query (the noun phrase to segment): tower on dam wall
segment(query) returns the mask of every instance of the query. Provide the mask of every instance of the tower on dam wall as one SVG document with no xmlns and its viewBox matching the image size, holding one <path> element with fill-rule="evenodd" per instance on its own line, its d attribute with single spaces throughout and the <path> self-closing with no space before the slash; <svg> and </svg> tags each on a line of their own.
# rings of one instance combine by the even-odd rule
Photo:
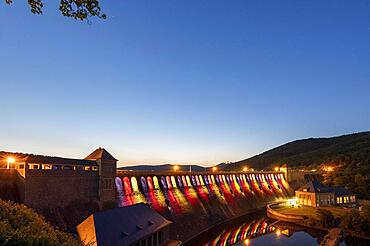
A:
<svg viewBox="0 0 370 246">
<path fill-rule="evenodd" d="M 114 183 L 114 179 L 116 175 L 117 162 L 118 160 L 113 157 L 109 152 L 102 148 L 95 149 L 95 151 L 85 158 L 85 160 L 91 160 L 96 162 L 99 167 L 99 184 L 98 195 L 100 204 L 102 205 L 111 203 L 114 204 L 117 202 L 115 197 L 116 191 Z"/>
<path fill-rule="evenodd" d="M 64 207 L 76 201 L 96 203 L 101 207 L 108 203 L 115 203 L 115 191 L 114 182 L 117 160 L 103 148 L 99 148 L 83 159 L 77 159 L 19 153 L 4 152 L 0 152 L 0 172 L 6 173 L 7 169 L 12 169 L 18 173 L 17 178 L 13 180 L 15 192 L 20 197 L 17 201 L 25 204 L 30 207 L 38 209 Z"/>
</svg>

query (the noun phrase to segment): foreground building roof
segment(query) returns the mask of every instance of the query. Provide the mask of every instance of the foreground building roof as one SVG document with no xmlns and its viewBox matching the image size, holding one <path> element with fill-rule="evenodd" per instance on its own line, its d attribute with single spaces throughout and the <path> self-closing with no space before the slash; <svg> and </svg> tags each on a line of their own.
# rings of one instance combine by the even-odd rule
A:
<svg viewBox="0 0 370 246">
<path fill-rule="evenodd" d="M 139 203 L 131 206 L 117 208 L 96 213 L 90 216 L 76 228 L 81 240 L 88 244 L 99 245 L 108 245 L 112 246 L 119 245 L 131 245 L 138 241 L 171 224 L 172 222 L 166 219 L 147 205 L 143 203 Z"/>
</svg>

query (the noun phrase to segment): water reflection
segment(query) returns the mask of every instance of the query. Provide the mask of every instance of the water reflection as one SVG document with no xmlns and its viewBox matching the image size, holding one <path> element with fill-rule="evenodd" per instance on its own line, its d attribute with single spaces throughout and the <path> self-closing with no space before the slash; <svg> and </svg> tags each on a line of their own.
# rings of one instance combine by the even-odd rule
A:
<svg viewBox="0 0 370 246">
<path fill-rule="evenodd" d="M 283 245 L 294 246 L 298 245 L 303 246 L 316 246 L 320 244 L 327 232 L 302 227 L 289 223 L 278 222 L 270 219 L 265 216 L 264 212 L 259 212 L 257 213 L 251 214 L 239 219 L 216 227 L 200 235 L 185 243 L 185 245 L 216 246 L 239 245 L 265 246 L 266 245 Z M 340 244 L 340 246 L 365 245 L 370 245 L 369 241 L 357 238 L 346 237 Z"/>
</svg>

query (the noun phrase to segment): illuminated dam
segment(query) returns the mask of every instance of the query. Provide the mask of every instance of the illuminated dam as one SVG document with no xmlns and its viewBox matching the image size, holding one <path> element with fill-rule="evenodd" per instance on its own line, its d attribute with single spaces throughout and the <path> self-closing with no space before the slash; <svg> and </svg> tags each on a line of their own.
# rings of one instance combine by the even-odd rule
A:
<svg viewBox="0 0 370 246">
<path fill-rule="evenodd" d="M 176 229 L 174 232 L 179 234 L 180 239 L 186 240 L 203 230 L 207 229 L 211 226 L 237 217 L 246 213 L 251 210 L 264 207 L 267 203 L 281 199 L 287 198 L 293 194 L 283 172 L 255 172 L 251 173 L 223 172 L 212 172 L 208 173 L 204 172 L 185 172 L 163 171 L 159 172 L 141 171 L 119 171 L 115 181 L 117 192 L 117 196 L 118 206 L 127 206 L 142 202 L 146 203 L 161 214 L 175 223 Z"/>
</svg>

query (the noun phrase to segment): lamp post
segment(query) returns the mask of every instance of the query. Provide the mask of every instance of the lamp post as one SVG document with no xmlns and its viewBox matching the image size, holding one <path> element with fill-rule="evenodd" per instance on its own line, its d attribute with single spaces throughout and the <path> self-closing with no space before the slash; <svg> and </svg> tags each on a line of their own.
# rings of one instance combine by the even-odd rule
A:
<svg viewBox="0 0 370 246">
<path fill-rule="evenodd" d="M 189 170 L 190 176 L 191 178 L 191 174 L 192 170 L 191 171 L 192 167 L 192 163 L 190 161 Z"/>
<path fill-rule="evenodd" d="M 8 157 L 7 160 L 7 169 L 10 169 L 10 164 L 14 163 L 15 161 L 16 160 L 12 157 Z"/>
<path fill-rule="evenodd" d="M 174 168 L 175 174 L 176 176 L 176 173 L 179 168 L 179 166 L 175 165 Z"/>
</svg>

